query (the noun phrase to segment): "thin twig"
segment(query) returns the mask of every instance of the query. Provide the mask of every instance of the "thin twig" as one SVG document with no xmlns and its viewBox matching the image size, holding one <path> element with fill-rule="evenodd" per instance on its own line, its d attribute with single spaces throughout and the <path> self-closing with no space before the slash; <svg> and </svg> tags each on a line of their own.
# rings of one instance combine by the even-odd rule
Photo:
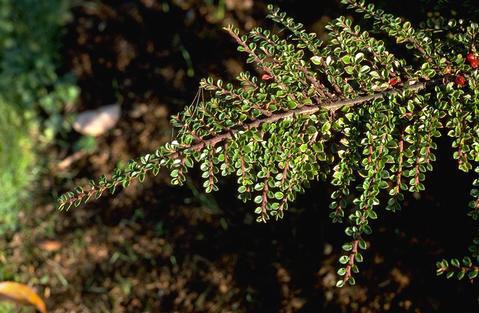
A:
<svg viewBox="0 0 479 313">
<path fill-rule="evenodd" d="M 418 92 L 427 88 L 446 83 L 448 80 L 446 76 L 435 80 L 424 82 L 419 82 L 409 85 L 406 82 L 406 87 L 399 89 L 393 89 L 368 95 L 346 100 L 340 100 L 332 102 L 327 101 L 322 103 L 311 105 L 306 105 L 295 109 L 277 113 L 273 113 L 272 115 L 243 124 L 238 127 L 205 139 L 201 138 L 199 142 L 191 145 L 182 145 L 176 148 L 176 151 L 166 156 L 168 159 L 177 159 L 182 158 L 182 154 L 186 151 L 194 152 L 201 151 L 204 147 L 209 146 L 214 147 L 218 144 L 232 139 L 234 135 L 240 132 L 255 129 L 266 123 L 273 123 L 288 118 L 300 115 L 311 115 L 321 110 L 327 110 L 334 111 L 344 107 L 349 107 L 358 105 L 373 101 L 377 99 L 381 99 L 391 95 L 398 95 L 405 92 Z M 92 188 L 79 193 L 70 198 L 60 201 L 61 207 L 77 201 L 83 201 L 84 197 L 88 199 L 94 195 L 103 193 L 108 188 L 104 186 L 96 188 Z M 152 163 L 161 161 L 159 157 L 152 157 L 149 162 Z M 112 187 L 114 188 L 121 183 L 115 182 Z M 145 173 L 150 170 L 144 169 Z"/>
</svg>

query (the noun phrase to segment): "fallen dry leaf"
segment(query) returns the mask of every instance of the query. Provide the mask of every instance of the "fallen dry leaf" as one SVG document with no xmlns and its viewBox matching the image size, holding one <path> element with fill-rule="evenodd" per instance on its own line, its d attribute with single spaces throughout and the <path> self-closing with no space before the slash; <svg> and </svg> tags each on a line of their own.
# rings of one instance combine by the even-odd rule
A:
<svg viewBox="0 0 479 313">
<path fill-rule="evenodd" d="M 251 0 L 226 0 L 225 4 L 229 11 L 230 10 L 239 10 L 243 11 L 250 10 L 253 6 L 253 1 Z"/>
<path fill-rule="evenodd" d="M 18 304 L 29 305 L 35 306 L 37 310 L 43 313 L 47 313 L 46 305 L 43 301 L 31 288 L 26 285 L 14 282 L 0 282 L 0 300 L 8 300 Z"/>
<path fill-rule="evenodd" d="M 60 242 L 56 240 L 45 240 L 38 243 L 38 247 L 43 250 L 51 252 L 51 251 L 55 251 L 60 249 L 62 245 L 61 242 Z"/>
<path fill-rule="evenodd" d="M 95 110 L 86 111 L 78 114 L 73 126 L 76 131 L 84 135 L 94 136 L 95 137 L 100 135 L 113 128 L 120 118 L 121 110 L 118 104 L 103 106 Z"/>
</svg>

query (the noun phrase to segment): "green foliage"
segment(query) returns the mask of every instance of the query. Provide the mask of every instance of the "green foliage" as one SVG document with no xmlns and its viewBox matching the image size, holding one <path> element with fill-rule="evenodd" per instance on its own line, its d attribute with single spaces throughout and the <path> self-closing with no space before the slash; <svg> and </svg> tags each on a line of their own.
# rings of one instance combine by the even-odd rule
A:
<svg viewBox="0 0 479 313">
<path fill-rule="evenodd" d="M 27 188 L 33 179 L 33 170 L 32 166 L 35 162 L 35 156 L 30 137 L 29 129 L 24 126 L 28 123 L 27 118 L 23 116 L 11 106 L 0 100 L 0 182 L 0 234 L 13 227 L 16 223 L 17 214 L 21 206 L 19 199 L 25 196 Z"/>
<path fill-rule="evenodd" d="M 54 138 L 56 133 L 67 127 L 60 113 L 65 104 L 74 101 L 78 93 L 78 89 L 74 84 L 72 77 L 67 75 L 62 77 L 57 74 L 57 66 L 59 62 L 59 39 L 61 27 L 68 17 L 68 9 L 69 1 L 63 0 L 49 0 L 45 1 L 25 0 L 0 0 L 1 21 L 0 26 L 0 94 L 5 101 L 22 109 L 45 113 L 48 117 L 42 124 L 43 133 L 45 141 L 50 141 Z"/>
<path fill-rule="evenodd" d="M 0 234 L 5 230 L 15 226 L 17 213 L 25 204 L 26 191 L 35 177 L 38 159 L 32 146 L 37 144 L 39 139 L 44 143 L 50 143 L 58 132 L 66 127 L 64 119 L 60 113 L 65 104 L 74 100 L 78 93 L 78 89 L 69 77 L 59 77 L 57 72 L 60 26 L 64 23 L 67 12 L 67 1 L 59 0 L 38 1 L 30 0 L 0 0 L 0 179 Z M 42 132 L 41 136 L 37 136 L 36 132 L 39 128 Z"/>
<path fill-rule="evenodd" d="M 247 62 L 255 65 L 261 77 L 248 72 L 239 73 L 237 85 L 209 78 L 201 81 L 199 94 L 194 103 L 172 119 L 172 124 L 178 130 L 176 139 L 153 152 L 129 163 L 126 169 L 117 169 L 111 178 L 103 177 L 86 188 L 78 188 L 60 197 L 59 208 L 68 209 L 100 196 L 106 191 L 114 192 L 118 186 L 126 187 L 134 178 L 142 181 L 148 173 L 157 174 L 162 167 L 170 170 L 173 184 L 184 184 L 189 169 L 198 163 L 203 174 L 205 191 L 217 191 L 218 176 L 235 175 L 238 183 L 238 196 L 241 200 L 254 202 L 258 222 L 282 218 L 297 194 L 304 191 L 312 180 L 321 179 L 331 182 L 335 189 L 331 196 L 332 221 L 346 223 L 345 232 L 347 237 L 339 263 L 337 286 L 353 285 L 368 245 L 367 236 L 372 234 L 374 221 L 380 217 L 382 208 L 398 212 L 405 193 L 423 192 L 427 172 L 432 171 L 437 147 L 434 139 L 443 135 L 442 127 L 453 140 L 451 150 L 460 170 L 469 172 L 479 160 L 479 75 L 476 64 L 470 59 L 479 57 L 476 49 L 479 24 L 460 20 L 427 19 L 425 28 L 415 28 L 408 22 L 377 9 L 361 0 L 342 0 L 347 6 L 372 21 L 372 32 L 389 36 L 395 44 L 405 45 L 409 53 L 401 58 L 388 50 L 389 43 L 377 39 L 347 18 L 340 17 L 329 24 L 330 40 L 322 43 L 314 34 L 305 33 L 302 25 L 270 6 L 270 18 L 288 30 L 290 36 L 282 38 L 268 30 L 257 28 L 244 36 L 231 26 L 225 29 L 239 45 L 238 50 L 247 54 Z M 477 275 L 477 245 L 471 248 L 472 257 L 462 261 L 438 262 L 439 273 L 457 270 L 472 279 Z M 471 217 L 478 219 L 478 180 L 474 184 Z"/>
<path fill-rule="evenodd" d="M 10 303 L 4 302 L 2 303 L 0 303 L 0 312 L 8 313 L 9 312 L 15 312 L 15 305 Z"/>
</svg>

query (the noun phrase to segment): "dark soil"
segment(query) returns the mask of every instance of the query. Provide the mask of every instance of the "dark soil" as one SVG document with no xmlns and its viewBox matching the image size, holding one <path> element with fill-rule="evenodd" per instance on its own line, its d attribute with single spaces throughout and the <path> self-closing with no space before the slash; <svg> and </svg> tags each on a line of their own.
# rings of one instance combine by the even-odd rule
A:
<svg viewBox="0 0 479 313">
<path fill-rule="evenodd" d="M 234 183 L 226 178 L 222 191 L 211 195 L 200 194 L 200 180 L 194 173 L 187 186 L 180 188 L 171 187 L 164 173 L 142 185 L 135 184 L 115 197 L 108 197 L 62 215 L 49 206 L 38 209 L 28 223 L 37 227 L 32 232 L 12 241 L 12 250 L 16 243 L 30 240 L 31 244 L 18 258 L 23 265 L 18 269 L 38 278 L 52 312 L 381 312 L 478 312 L 478 285 L 435 277 L 435 261 L 443 257 L 462 256 L 473 234 L 473 225 L 466 215 L 467 196 L 472 178 L 460 173 L 451 157 L 442 152 L 428 181 L 426 192 L 406 199 L 402 212 L 395 214 L 382 210 L 359 274 L 357 287 L 338 289 L 334 287 L 337 258 L 345 236 L 341 225 L 332 225 L 328 217 L 329 185 L 316 183 L 295 204 L 283 221 L 261 224 L 255 223 L 251 205 L 236 200 Z M 265 2 L 225 1 L 228 5 L 224 13 L 209 1 L 125 1 L 86 2 L 73 9 L 73 17 L 64 39 L 64 53 L 67 57 L 66 70 L 74 72 L 82 91 L 81 100 L 75 109 L 79 111 L 113 103 L 121 103 L 123 113 L 118 127 L 99 140 L 97 150 L 57 176 L 83 177 L 70 182 L 59 178 L 53 184 L 65 183 L 64 189 L 90 178 L 110 172 L 115 165 L 150 151 L 170 138 L 168 117 L 190 103 L 196 92 L 199 79 L 211 74 L 228 80 L 246 67 L 233 42 L 220 30 L 223 24 L 234 23 L 245 31 L 256 25 L 272 25 L 265 19 Z M 281 1 L 281 7 L 321 35 L 325 22 L 341 14 L 335 1 L 326 2 L 322 9 L 313 9 L 303 1 Z M 59 241 L 62 248 L 49 251 L 38 244 L 47 239 Z M 439 143 L 441 151 L 448 151 L 450 142 L 444 140 Z M 72 151 L 67 146 L 58 156 L 66 155 Z"/>
</svg>

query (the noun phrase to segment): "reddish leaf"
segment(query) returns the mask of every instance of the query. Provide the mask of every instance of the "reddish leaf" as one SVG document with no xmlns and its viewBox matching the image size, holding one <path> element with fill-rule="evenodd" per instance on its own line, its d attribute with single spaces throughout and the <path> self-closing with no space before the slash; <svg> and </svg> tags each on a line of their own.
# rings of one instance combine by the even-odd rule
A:
<svg viewBox="0 0 479 313">
<path fill-rule="evenodd" d="M 273 79 L 273 78 L 270 74 L 266 73 L 263 73 L 261 77 L 262 80 L 264 81 L 268 81 Z"/>
<path fill-rule="evenodd" d="M 457 75 L 455 79 L 455 83 L 460 86 L 462 87 L 463 86 L 466 84 L 466 80 L 464 76 L 462 75 Z"/>
<path fill-rule="evenodd" d="M 399 83 L 399 79 L 396 77 L 395 77 L 389 80 L 389 82 L 390 86 L 394 86 L 398 84 Z"/>
</svg>

